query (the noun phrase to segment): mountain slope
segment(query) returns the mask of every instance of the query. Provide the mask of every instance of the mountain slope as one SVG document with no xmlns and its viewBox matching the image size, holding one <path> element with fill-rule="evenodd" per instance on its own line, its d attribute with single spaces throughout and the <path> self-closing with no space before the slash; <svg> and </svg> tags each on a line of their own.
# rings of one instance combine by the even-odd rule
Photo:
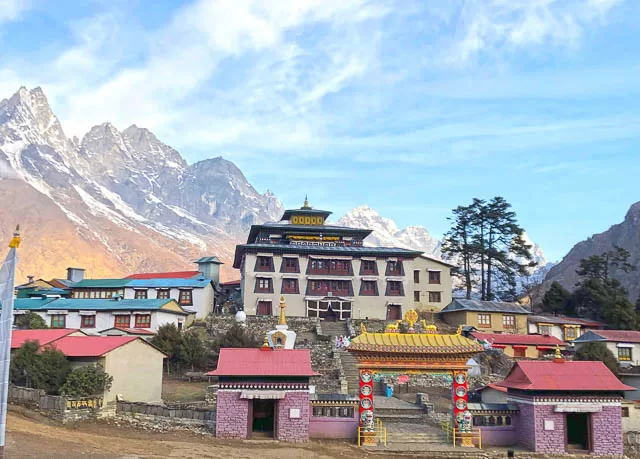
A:
<svg viewBox="0 0 640 459">
<path fill-rule="evenodd" d="M 243 240 L 251 224 L 278 219 L 283 211 L 281 204 L 271 193 L 259 194 L 234 164 L 221 158 L 209 159 L 189 166 L 176 150 L 162 143 L 149 130 L 133 125 L 121 132 L 108 122 L 94 127 L 80 140 L 67 138 L 60 123 L 53 113 L 42 90 L 21 88 L 11 98 L 0 101 L 0 195 L 7 204 L 0 212 L 3 222 L 3 237 L 8 241 L 15 222 L 21 224 L 24 240 L 18 272 L 19 277 L 30 273 L 44 278 L 64 275 L 64 267 L 71 265 L 87 267 L 89 276 L 116 276 L 134 271 L 188 269 L 194 259 L 204 254 L 215 254 L 228 261 L 237 242 Z"/>
<path fill-rule="evenodd" d="M 620 273 L 616 276 L 627 290 L 632 301 L 636 300 L 640 294 L 640 201 L 631 206 L 625 217 L 624 221 L 611 227 L 603 233 L 596 234 L 586 240 L 575 245 L 560 263 L 551 268 L 545 278 L 545 284 L 547 288 L 553 281 L 557 281 L 571 291 L 579 279 L 575 272 L 581 259 L 594 255 L 599 255 L 618 246 L 627 250 L 631 255 L 629 262 L 639 268 L 628 273 Z"/>
</svg>

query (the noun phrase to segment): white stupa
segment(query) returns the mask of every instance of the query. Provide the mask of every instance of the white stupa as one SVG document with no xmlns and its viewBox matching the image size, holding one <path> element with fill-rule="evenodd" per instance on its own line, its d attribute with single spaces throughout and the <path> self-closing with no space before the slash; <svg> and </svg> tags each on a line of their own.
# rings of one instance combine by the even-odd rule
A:
<svg viewBox="0 0 640 459">
<path fill-rule="evenodd" d="M 279 322 L 275 330 L 272 330 L 267 333 L 268 343 L 269 347 L 275 350 L 282 349 L 294 349 L 296 334 L 294 331 L 289 330 L 286 322 L 285 311 L 286 306 L 284 297 L 280 297 L 280 315 Z"/>
</svg>

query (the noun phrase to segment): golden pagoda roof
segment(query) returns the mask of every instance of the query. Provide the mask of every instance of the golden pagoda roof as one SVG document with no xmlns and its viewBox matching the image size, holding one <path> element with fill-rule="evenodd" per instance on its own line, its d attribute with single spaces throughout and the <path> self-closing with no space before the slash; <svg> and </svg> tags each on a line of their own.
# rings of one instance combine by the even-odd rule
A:
<svg viewBox="0 0 640 459">
<path fill-rule="evenodd" d="M 447 354 L 451 355 L 465 353 L 474 353 L 483 351 L 483 347 L 479 343 L 458 334 L 408 333 L 373 333 L 365 332 L 352 339 L 347 350 L 355 351 L 399 353 L 440 354 Z"/>
</svg>

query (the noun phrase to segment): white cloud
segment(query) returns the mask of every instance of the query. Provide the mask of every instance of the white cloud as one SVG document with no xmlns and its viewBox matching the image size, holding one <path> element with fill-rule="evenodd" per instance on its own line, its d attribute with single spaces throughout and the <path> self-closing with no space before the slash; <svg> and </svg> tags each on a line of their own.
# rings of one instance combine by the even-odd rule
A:
<svg viewBox="0 0 640 459">
<path fill-rule="evenodd" d="M 4 22 L 14 21 L 19 18 L 22 13 L 30 8 L 30 0 L 0 0 L 0 24 Z"/>
</svg>

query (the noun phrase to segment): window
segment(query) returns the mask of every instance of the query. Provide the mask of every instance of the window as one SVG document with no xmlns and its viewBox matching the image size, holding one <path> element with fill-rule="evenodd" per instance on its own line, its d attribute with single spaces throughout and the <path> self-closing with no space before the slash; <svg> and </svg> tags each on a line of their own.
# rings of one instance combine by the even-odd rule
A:
<svg viewBox="0 0 640 459">
<path fill-rule="evenodd" d="M 429 292 L 429 302 L 432 303 L 439 303 L 442 301 L 441 296 L 441 292 Z"/>
<path fill-rule="evenodd" d="M 270 278 L 256 278 L 255 292 L 260 293 L 271 293 L 273 292 L 272 283 L 272 279 Z"/>
<path fill-rule="evenodd" d="M 378 294 L 377 281 L 364 281 L 364 279 L 361 283 L 360 294 L 362 296 L 377 296 Z"/>
<path fill-rule="evenodd" d="M 51 328 L 65 328 L 66 320 L 66 315 L 62 314 L 54 314 L 56 315 L 51 315 Z"/>
<path fill-rule="evenodd" d="M 544 324 L 546 325 L 538 324 L 538 333 L 542 335 L 551 335 L 552 331 L 552 326 L 550 325 Z"/>
<path fill-rule="evenodd" d="M 157 292 L 157 299 L 169 299 L 170 297 L 170 290 L 168 289 L 158 289 Z"/>
<path fill-rule="evenodd" d="M 328 261 L 320 259 L 310 259 L 307 270 L 308 274 L 328 274 L 329 270 L 329 265 Z"/>
<path fill-rule="evenodd" d="M 135 315 L 135 328 L 150 328 L 151 326 L 151 315 L 149 314 L 137 314 L 139 315 Z"/>
<path fill-rule="evenodd" d="M 179 295 L 179 304 L 182 305 L 186 305 L 188 306 L 193 305 L 192 292 L 192 290 L 184 289 L 185 290 L 180 290 Z"/>
<path fill-rule="evenodd" d="M 95 328 L 96 324 L 96 316 L 94 315 L 82 315 L 81 318 L 81 328 Z"/>
<path fill-rule="evenodd" d="M 503 328 L 507 329 L 515 329 L 516 327 L 516 319 L 514 315 L 503 315 Z"/>
<path fill-rule="evenodd" d="M 429 271 L 429 284 L 440 284 L 441 282 L 441 272 L 439 271 Z"/>
<path fill-rule="evenodd" d="M 281 267 L 281 272 L 290 273 L 299 273 L 299 263 L 297 258 L 289 258 L 287 257 L 283 259 Z"/>
<path fill-rule="evenodd" d="M 491 318 L 490 314 L 478 314 L 478 326 L 481 327 L 486 328 L 490 328 L 491 326 Z"/>
<path fill-rule="evenodd" d="M 628 347 L 618 347 L 618 360 L 621 361 L 632 361 L 632 348 Z"/>
<path fill-rule="evenodd" d="M 330 266 L 329 270 L 330 274 L 341 275 L 351 275 L 351 265 L 350 261 L 346 260 L 331 260 L 329 266 Z"/>
<path fill-rule="evenodd" d="M 420 302 L 420 293 L 422 292 L 418 291 L 414 291 L 414 301 L 416 302 Z"/>
<path fill-rule="evenodd" d="M 387 281 L 387 288 L 386 295 L 389 296 L 404 296 L 403 286 L 401 281 Z"/>
<path fill-rule="evenodd" d="M 386 320 L 392 321 L 401 320 L 402 318 L 402 310 L 401 305 L 395 304 L 391 304 L 387 306 L 387 311 Z"/>
<path fill-rule="evenodd" d="M 324 295 L 328 295 L 330 292 L 333 296 L 346 295 L 353 295 L 351 283 L 352 282 L 344 280 L 310 280 L 307 285 L 307 294 Z"/>
<path fill-rule="evenodd" d="M 375 260 L 362 260 L 361 264 L 360 275 L 378 275 L 377 264 Z"/>
<path fill-rule="evenodd" d="M 565 327 L 564 331 L 565 335 L 565 340 L 573 340 L 577 338 L 577 327 Z"/>
<path fill-rule="evenodd" d="M 257 305 L 257 308 L 256 315 L 272 315 L 272 303 L 269 301 L 259 301 Z"/>
<path fill-rule="evenodd" d="M 622 417 L 629 417 L 629 407 L 622 407 L 621 409 L 622 413 Z"/>
<path fill-rule="evenodd" d="M 135 299 L 147 299 L 147 292 L 146 288 L 145 290 L 136 289 L 138 290 L 135 290 Z"/>
<path fill-rule="evenodd" d="M 420 270 L 414 270 L 414 283 L 420 283 Z"/>
<path fill-rule="evenodd" d="M 404 275 L 403 266 L 401 261 L 389 261 L 388 260 L 387 265 L 386 275 L 394 275 L 399 276 Z"/>
<path fill-rule="evenodd" d="M 258 256 L 256 262 L 255 271 L 260 272 L 269 272 L 274 271 L 273 264 L 273 258 L 269 256 Z"/>
<path fill-rule="evenodd" d="M 129 328 L 131 320 L 130 319 L 130 315 L 117 315 L 115 316 L 114 327 L 117 328 Z"/>
<path fill-rule="evenodd" d="M 338 417 L 353 418 L 354 414 L 354 407 L 332 407 L 314 406 L 312 409 L 312 417 Z"/>
<path fill-rule="evenodd" d="M 520 347 L 514 347 L 514 357 L 517 358 L 524 358 L 526 355 L 526 348 Z"/>
<path fill-rule="evenodd" d="M 282 282 L 281 293 L 294 294 L 298 294 L 299 292 L 298 280 L 296 279 L 288 279 L 284 278 Z"/>
<path fill-rule="evenodd" d="M 352 306 L 350 301 L 331 300 L 329 301 L 318 301 L 310 300 L 306 302 L 307 310 L 307 317 L 316 317 L 324 319 L 331 317 L 340 320 L 345 320 L 351 317 L 351 310 Z"/>
</svg>

